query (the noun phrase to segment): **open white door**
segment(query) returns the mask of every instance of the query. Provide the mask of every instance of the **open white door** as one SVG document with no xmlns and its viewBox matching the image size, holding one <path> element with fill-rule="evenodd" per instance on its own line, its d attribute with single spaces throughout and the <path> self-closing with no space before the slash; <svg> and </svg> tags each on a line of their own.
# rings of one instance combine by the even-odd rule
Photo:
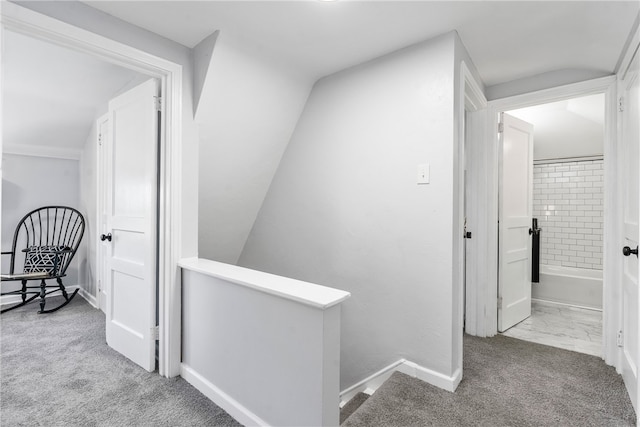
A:
<svg viewBox="0 0 640 427">
<path fill-rule="evenodd" d="M 639 102 L 640 96 L 639 58 L 636 56 L 624 78 L 619 83 L 619 94 L 622 100 L 622 106 L 620 115 L 621 167 L 623 231 L 622 241 L 624 248 L 620 253 L 623 258 L 623 270 L 621 316 L 623 338 L 622 355 L 622 375 L 634 407 L 638 411 L 638 365 L 639 351 L 638 346 L 639 322 L 638 311 L 640 307 L 639 300 L 639 266 L 637 250 L 640 238 L 639 218 L 640 212 L 640 175 L 638 171 L 640 164 L 640 126 L 639 122 L 640 112 Z"/>
<path fill-rule="evenodd" d="M 107 291 L 106 336 L 108 345 L 148 371 L 155 370 L 156 281 L 156 243 L 158 114 L 156 109 L 157 81 L 150 80 L 112 100 L 109 104 L 109 143 L 106 210 L 107 233 L 103 236 L 106 246 L 106 278 Z"/>
<path fill-rule="evenodd" d="M 532 219 L 533 149 L 533 125 L 502 113 L 499 155 L 500 159 L 499 210 L 499 272 L 498 295 L 498 331 L 503 332 L 531 315 L 531 239 L 529 233 Z"/>
</svg>

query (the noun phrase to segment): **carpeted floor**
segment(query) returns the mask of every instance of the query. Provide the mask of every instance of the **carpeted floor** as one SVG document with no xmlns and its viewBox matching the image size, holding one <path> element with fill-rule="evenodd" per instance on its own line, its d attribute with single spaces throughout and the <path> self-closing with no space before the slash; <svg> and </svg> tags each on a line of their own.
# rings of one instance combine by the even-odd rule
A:
<svg viewBox="0 0 640 427">
<path fill-rule="evenodd" d="M 141 369 L 105 345 L 104 315 L 79 297 L 57 313 L 37 315 L 37 303 L 0 315 L 0 426 L 240 426 L 237 422 L 181 378 L 167 379 Z M 464 343 L 464 377 L 456 393 L 450 393 L 397 372 L 343 423 L 345 427 L 402 426 L 635 426 L 636 417 L 620 377 L 599 358 L 501 336 L 488 339 L 480 339 L 466 336 Z"/>
<path fill-rule="evenodd" d="M 450 393 L 400 373 L 395 373 L 352 415 L 344 422 L 343 427 L 401 426 L 635 426 L 636 416 L 620 376 L 600 359 L 596 357 L 501 336 L 486 339 L 464 336 L 464 378 L 455 393 Z"/>
<path fill-rule="evenodd" d="M 234 419 L 181 378 L 167 379 L 145 371 L 108 347 L 105 342 L 105 319 L 102 312 L 93 308 L 78 295 L 69 305 L 55 313 L 38 315 L 36 303 L 0 315 L 0 425 L 5 426 L 240 426 Z"/>
</svg>

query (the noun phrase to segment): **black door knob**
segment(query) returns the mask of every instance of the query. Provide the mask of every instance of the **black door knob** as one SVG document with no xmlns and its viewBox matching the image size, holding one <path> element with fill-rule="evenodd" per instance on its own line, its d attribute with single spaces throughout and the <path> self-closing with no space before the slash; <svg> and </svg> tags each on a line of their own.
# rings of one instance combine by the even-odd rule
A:
<svg viewBox="0 0 640 427">
<path fill-rule="evenodd" d="M 626 247 L 623 247 L 623 255 L 625 256 L 629 256 L 632 254 L 636 255 L 637 258 L 638 256 L 638 247 L 634 248 L 636 249 L 632 249 L 628 246 L 624 246 Z"/>
<path fill-rule="evenodd" d="M 110 242 L 112 241 L 112 234 L 110 233 L 106 234 L 108 235 L 102 234 L 101 233 L 100 239 L 101 241 L 105 241 L 106 240 Z"/>
</svg>

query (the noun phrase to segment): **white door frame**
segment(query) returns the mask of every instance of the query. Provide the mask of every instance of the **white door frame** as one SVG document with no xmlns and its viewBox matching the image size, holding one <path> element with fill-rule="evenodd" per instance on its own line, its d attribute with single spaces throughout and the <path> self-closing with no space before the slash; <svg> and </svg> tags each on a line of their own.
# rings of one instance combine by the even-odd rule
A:
<svg viewBox="0 0 640 427">
<path fill-rule="evenodd" d="M 456 377 L 458 383 L 463 375 L 463 332 L 464 316 L 467 316 L 466 325 L 476 326 L 475 318 L 470 322 L 469 317 L 475 317 L 476 313 L 468 310 L 469 306 L 477 307 L 478 301 L 485 301 L 477 291 L 481 282 L 476 270 L 483 267 L 486 251 L 482 250 L 486 234 L 482 216 L 477 214 L 478 206 L 483 195 L 482 190 L 484 181 L 481 177 L 483 170 L 477 168 L 478 164 L 475 159 L 482 151 L 483 137 L 478 138 L 484 127 L 487 102 L 482 89 L 463 60 L 460 66 L 459 84 L 456 129 L 457 167 L 455 173 L 457 181 L 457 203 L 458 209 L 454 218 L 453 273 L 455 312 L 457 323 L 460 327 L 453 331 L 454 372 L 461 372 Z M 467 215 L 467 227 L 473 237 L 465 243 L 463 235 L 465 215 Z M 467 202 L 465 213 L 465 186 L 469 187 L 469 193 L 475 195 Z M 465 167 L 467 167 L 467 180 L 465 185 Z M 467 164 L 466 158 L 474 160 Z M 468 121 L 464 112 L 469 112 Z"/>
<path fill-rule="evenodd" d="M 498 163 L 496 147 L 498 143 L 497 123 L 501 112 L 588 95 L 605 93 L 604 162 L 605 166 L 604 187 L 605 196 L 604 237 L 604 257 L 603 280 L 604 285 L 603 306 L 604 313 L 603 324 L 603 357 L 608 364 L 619 367 L 619 353 L 616 343 L 616 333 L 620 326 L 617 314 L 618 310 L 620 290 L 619 247 L 615 244 L 619 223 L 615 214 L 617 205 L 616 190 L 617 178 L 616 174 L 618 158 L 616 134 L 617 103 L 616 98 L 616 76 L 610 76 L 601 78 L 491 101 L 488 104 L 486 146 L 491 155 L 479 158 L 479 162 L 487 161 L 486 170 L 497 171 Z M 487 316 L 476 318 L 476 330 L 485 332 L 481 336 L 494 336 L 497 332 L 497 297 L 484 301 L 478 300 L 476 308 L 477 313 L 487 313 Z M 489 266 L 490 271 L 486 277 L 496 279 L 484 281 L 486 288 L 482 289 L 482 279 L 479 283 L 479 292 L 483 292 L 487 295 L 497 295 L 497 261 Z M 487 209 L 493 212 L 498 200 L 498 182 L 496 173 L 488 190 Z M 495 254 L 496 260 L 498 251 L 497 240 L 489 239 L 486 249 L 489 253 Z M 492 215 L 492 221 L 497 234 L 497 215 Z"/>
<path fill-rule="evenodd" d="M 485 171 L 479 168 L 485 163 L 475 160 L 484 153 L 482 149 L 487 101 L 480 87 L 463 61 L 461 65 L 461 93 L 464 98 L 460 104 L 459 139 L 461 145 L 459 162 L 462 173 L 467 166 L 467 190 L 471 197 L 467 201 L 466 212 L 462 212 L 462 221 L 464 229 L 464 216 L 467 215 L 467 228 L 472 234 L 472 238 L 466 242 L 466 255 L 460 254 L 461 260 L 466 259 L 466 266 L 461 263 L 460 268 L 466 268 L 466 274 L 460 273 L 460 277 L 465 277 L 466 284 L 463 299 L 466 307 L 461 307 L 461 311 L 466 317 L 465 331 L 473 335 L 477 334 L 476 328 L 479 322 L 475 319 L 479 315 L 475 310 L 480 301 L 484 301 L 484 294 L 478 292 L 480 275 L 477 269 L 482 269 L 486 265 L 484 246 L 487 234 L 485 226 L 487 220 L 479 215 L 481 208 L 485 203 L 483 190 L 486 186 Z M 464 187 L 461 193 L 462 202 L 460 206 L 464 206 Z M 469 112 L 468 120 L 465 119 L 465 112 Z M 464 182 L 464 175 L 460 179 Z"/>
<path fill-rule="evenodd" d="M 105 156 L 104 150 L 108 143 L 108 139 L 101 131 L 103 124 L 108 125 L 109 117 L 107 113 L 96 120 L 96 137 L 98 146 L 97 151 L 95 168 L 96 174 L 96 187 L 95 189 L 97 197 L 96 212 L 95 242 L 96 264 L 96 301 L 99 308 L 106 313 L 106 293 L 100 291 L 106 287 L 104 258 L 106 253 L 105 244 L 96 236 L 107 232 L 104 226 L 104 210 L 105 208 L 104 197 L 106 181 L 105 176 L 106 171 L 104 166 Z"/>
<path fill-rule="evenodd" d="M 179 376 L 180 363 L 181 327 L 181 279 L 178 267 L 181 244 L 182 124 L 182 66 L 121 43 L 8 2 L 1 2 L 0 7 L 0 33 L 9 30 L 89 54 L 106 61 L 160 79 L 163 99 L 163 122 L 161 126 L 160 159 L 160 185 L 159 189 L 160 207 L 158 214 L 159 232 L 158 240 L 159 250 L 159 272 L 158 276 L 159 290 L 159 374 L 168 377 Z"/>
</svg>

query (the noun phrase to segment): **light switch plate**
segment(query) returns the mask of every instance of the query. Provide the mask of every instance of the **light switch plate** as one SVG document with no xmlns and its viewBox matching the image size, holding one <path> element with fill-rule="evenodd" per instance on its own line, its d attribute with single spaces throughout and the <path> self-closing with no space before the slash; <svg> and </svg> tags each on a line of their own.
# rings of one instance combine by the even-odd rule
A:
<svg viewBox="0 0 640 427">
<path fill-rule="evenodd" d="M 418 166 L 417 173 L 417 184 L 429 184 L 430 180 L 430 165 L 427 163 L 423 164 L 419 164 Z"/>
</svg>

